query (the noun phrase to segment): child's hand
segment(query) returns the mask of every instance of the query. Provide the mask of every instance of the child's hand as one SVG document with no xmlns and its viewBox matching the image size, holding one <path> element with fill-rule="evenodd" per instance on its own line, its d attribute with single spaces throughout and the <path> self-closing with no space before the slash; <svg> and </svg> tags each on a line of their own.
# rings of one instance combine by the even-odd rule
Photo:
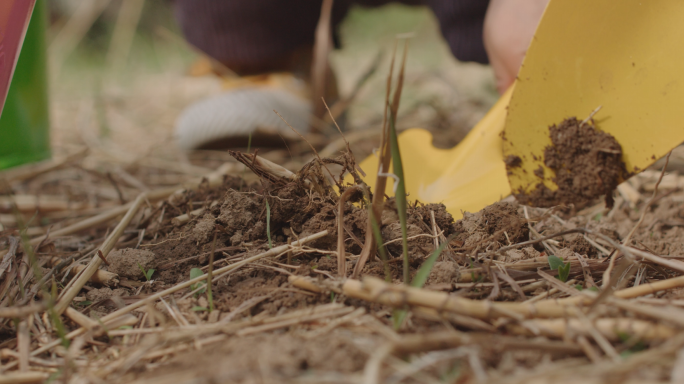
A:
<svg viewBox="0 0 684 384">
<path fill-rule="evenodd" d="M 546 5 L 549 0 L 490 0 L 484 24 L 484 41 L 486 50 L 496 78 L 498 92 L 503 93 L 513 83 Z"/>
</svg>

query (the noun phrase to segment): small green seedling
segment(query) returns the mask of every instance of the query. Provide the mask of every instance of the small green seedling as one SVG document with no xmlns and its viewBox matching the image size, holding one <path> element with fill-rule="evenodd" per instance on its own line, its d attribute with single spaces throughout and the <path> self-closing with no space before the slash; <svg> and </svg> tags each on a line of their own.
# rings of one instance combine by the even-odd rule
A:
<svg viewBox="0 0 684 384">
<path fill-rule="evenodd" d="M 369 205 L 368 210 L 369 215 L 371 219 L 371 226 L 372 230 L 378 249 L 378 253 L 380 257 L 382 262 L 385 275 L 385 281 L 389 283 L 392 281 L 391 272 L 389 266 L 385 248 L 380 230 L 380 228 L 373 212 L 373 209 L 371 205 Z"/>
<path fill-rule="evenodd" d="M 634 353 L 642 351 L 647 349 L 647 345 L 635 335 L 631 335 L 625 332 L 618 332 L 617 334 L 620 340 L 624 345 L 627 349 L 621 352 L 620 355 L 621 357 L 626 358 Z"/>
<path fill-rule="evenodd" d="M 194 291 L 201 287 L 205 287 L 196 292 L 195 296 L 197 296 L 200 294 L 204 293 L 206 290 L 206 285 L 200 282 L 193 284 L 190 287 L 191 291 Z M 191 280 L 201 276 L 204 275 L 204 274 L 201 269 L 197 268 L 192 268 L 190 272 L 190 278 Z"/>
<path fill-rule="evenodd" d="M 390 111 L 389 126 L 391 155 L 392 159 L 393 172 L 397 179 L 395 191 L 395 200 L 400 221 L 402 236 L 403 262 L 403 276 L 405 284 L 409 284 L 409 269 L 408 246 L 407 221 L 407 198 L 403 169 L 403 165 L 399 148 L 397 134 L 395 124 L 393 111 Z"/>
<path fill-rule="evenodd" d="M 449 242 L 449 239 L 440 245 L 425 261 L 421 266 L 411 282 L 412 287 L 422 288 L 426 282 L 436 261 Z M 403 323 L 407 313 L 406 310 L 394 310 L 393 315 L 394 325 L 395 329 L 399 329 Z"/>
<path fill-rule="evenodd" d="M 551 269 L 558 271 L 558 276 L 557 278 L 563 282 L 565 282 L 568 280 L 570 269 L 570 262 L 566 263 L 560 258 L 554 255 L 550 255 L 548 258 L 548 262 Z"/>
<path fill-rule="evenodd" d="M 205 307 L 199 306 L 195 306 L 190 309 L 195 312 L 202 311 L 207 311 L 209 310 Z"/>
<path fill-rule="evenodd" d="M 142 271 L 144 276 L 148 282 L 152 279 L 151 278 L 155 271 L 155 269 L 148 269 L 146 272 L 144 269 L 138 262 L 137 264 L 138 266 L 141 271 Z"/>
</svg>

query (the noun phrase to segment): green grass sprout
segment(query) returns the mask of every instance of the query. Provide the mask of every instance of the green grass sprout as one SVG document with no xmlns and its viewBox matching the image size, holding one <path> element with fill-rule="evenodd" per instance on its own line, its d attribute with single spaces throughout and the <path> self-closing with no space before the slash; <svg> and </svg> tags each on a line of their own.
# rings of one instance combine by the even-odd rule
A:
<svg viewBox="0 0 684 384">
<path fill-rule="evenodd" d="M 197 268 L 192 268 L 190 272 L 190 278 L 191 280 L 201 276 L 204 275 L 204 274 L 201 269 Z M 190 291 L 194 291 L 198 289 L 203 286 L 205 286 L 200 282 L 190 285 Z M 196 296 L 206 291 L 206 287 L 205 287 L 201 289 L 194 295 Z"/>
<path fill-rule="evenodd" d="M 568 279 L 570 270 L 570 263 L 564 263 L 563 259 L 558 257 L 554 255 L 549 255 L 548 260 L 549 265 L 551 270 L 558 270 L 558 279 L 565 283 Z"/>
<path fill-rule="evenodd" d="M 371 219 L 371 225 L 374 237 L 377 244 L 378 249 L 378 253 L 380 257 L 382 262 L 385 275 L 385 279 L 388 283 L 392 281 L 391 276 L 388 260 L 381 233 L 380 228 L 373 212 L 372 206 L 369 205 L 368 211 Z"/>
<path fill-rule="evenodd" d="M 421 266 L 411 282 L 412 287 L 422 288 L 426 282 L 435 263 L 449 242 L 449 238 L 447 241 L 443 242 L 425 261 Z M 394 310 L 392 316 L 395 330 L 400 329 L 404 321 L 407 314 L 407 310 Z"/>
<path fill-rule="evenodd" d="M 144 269 L 138 262 L 137 264 L 139 268 L 143 273 L 144 276 L 148 282 L 152 279 L 151 278 L 155 271 L 155 269 L 148 269 L 146 272 Z"/>
<path fill-rule="evenodd" d="M 398 214 L 400 221 L 402 236 L 403 278 L 405 284 L 409 284 L 410 277 L 409 270 L 407 222 L 407 199 L 402 162 L 399 148 L 397 135 L 394 118 L 392 113 L 390 113 L 389 126 L 391 155 L 392 159 L 393 173 L 398 179 L 395 184 L 395 198 Z"/>
</svg>

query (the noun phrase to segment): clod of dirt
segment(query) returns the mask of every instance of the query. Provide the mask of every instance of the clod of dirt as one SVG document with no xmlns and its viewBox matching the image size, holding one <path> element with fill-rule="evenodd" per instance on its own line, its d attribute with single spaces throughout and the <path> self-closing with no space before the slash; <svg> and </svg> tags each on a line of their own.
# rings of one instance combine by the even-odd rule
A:
<svg viewBox="0 0 684 384">
<path fill-rule="evenodd" d="M 424 256 L 434 249 L 433 240 L 427 236 L 422 236 L 411 239 L 413 237 L 423 234 L 424 232 L 421 228 L 413 224 L 407 224 L 408 250 L 409 257 L 418 256 Z M 386 246 L 390 253 L 394 255 L 401 255 L 403 251 L 402 232 L 400 222 L 395 222 L 382 227 L 381 231 L 383 239 L 389 241 L 394 241 Z"/>
<path fill-rule="evenodd" d="M 522 164 L 522 160 L 519 156 L 510 154 L 504 160 L 505 165 L 507 169 L 510 173 L 510 169 L 518 167 Z"/>
<path fill-rule="evenodd" d="M 592 245 L 582 236 L 577 236 L 571 243 L 570 241 L 569 247 L 572 251 L 584 256 L 591 258 L 597 257 L 598 253 L 597 249 Z"/>
<path fill-rule="evenodd" d="M 463 243 L 463 247 L 467 249 L 473 249 L 477 247 L 482 251 L 487 250 L 495 250 L 504 245 L 514 244 L 528 239 L 529 230 L 525 218 L 518 210 L 519 206 L 514 202 L 505 202 L 501 201 L 489 206 L 476 213 L 464 213 L 464 217 L 453 225 L 453 232 L 458 233 L 456 240 Z"/>
<path fill-rule="evenodd" d="M 231 191 L 226 195 L 223 204 L 220 209 L 220 214 L 216 220 L 223 225 L 227 234 L 233 236 L 237 231 L 241 231 L 245 232 L 245 240 L 249 240 L 253 236 L 258 237 L 264 233 L 256 225 L 260 211 L 265 210 L 265 205 L 261 196 Z"/>
<path fill-rule="evenodd" d="M 532 247 L 526 247 L 519 249 L 514 249 L 506 251 L 505 258 L 501 258 L 498 260 L 509 262 L 519 261 L 529 259 L 533 259 L 540 256 L 540 252 Z"/>
<path fill-rule="evenodd" d="M 205 243 L 211 240 L 216 227 L 215 222 L 215 217 L 211 214 L 206 214 L 202 219 L 198 221 L 192 231 L 192 239 L 197 242 Z"/>
<path fill-rule="evenodd" d="M 86 293 L 86 299 L 94 303 L 109 299 L 114 296 L 123 296 L 126 294 L 126 290 L 119 288 L 113 290 L 107 287 L 97 289 L 93 289 Z"/>
<path fill-rule="evenodd" d="M 544 164 L 555 172 L 555 176 L 551 180 L 558 186 L 558 190 L 552 191 L 541 182 L 529 194 L 519 190 L 514 194 L 520 203 L 540 207 L 547 207 L 565 204 L 573 204 L 577 207 L 585 206 L 593 200 L 602 195 L 607 195 L 607 205 L 611 205 L 612 192 L 620 182 L 630 176 L 622 159 L 622 148 L 615 138 L 608 133 L 597 130 L 590 122 L 584 123 L 573 117 L 565 120 L 558 125 L 554 125 L 549 128 L 549 134 L 553 145 L 546 147 L 544 153 Z M 537 178 L 543 179 L 543 172 L 534 171 Z"/>
<path fill-rule="evenodd" d="M 335 249 L 337 240 L 337 222 L 335 214 L 336 207 L 331 206 L 325 206 L 310 219 L 303 224 L 301 234 L 298 236 L 302 237 L 309 236 L 324 230 L 328 230 L 328 235 L 316 240 L 311 243 L 312 247 L 327 249 Z"/>
<path fill-rule="evenodd" d="M 107 258 L 107 259 L 110 264 L 108 267 L 108 271 L 130 279 L 140 279 L 144 278 L 143 270 L 147 271 L 151 268 L 155 268 L 157 264 L 156 256 L 153 252 L 146 250 L 128 248 L 111 252 Z"/>
<path fill-rule="evenodd" d="M 439 284 L 450 284 L 458 282 L 459 276 L 460 278 L 459 266 L 457 263 L 450 261 L 446 261 L 444 262 L 436 262 L 434 265 L 426 282 L 427 286 Z"/>
<path fill-rule="evenodd" d="M 307 339 L 289 333 L 281 334 L 263 334 L 228 338 L 225 342 L 217 343 L 197 351 L 181 354 L 172 358 L 171 363 L 159 372 L 145 372 L 142 377 L 163 382 L 180 382 L 217 383 L 221 382 L 240 383 L 289 383 L 310 381 L 309 378 L 327 377 L 328 372 L 343 373 L 362 372 L 368 356 L 363 349 L 370 345 L 375 345 L 378 336 L 365 334 L 362 338 L 345 330 L 336 329 L 322 337 Z M 256 371 L 260 376 L 254 380 Z"/>
</svg>

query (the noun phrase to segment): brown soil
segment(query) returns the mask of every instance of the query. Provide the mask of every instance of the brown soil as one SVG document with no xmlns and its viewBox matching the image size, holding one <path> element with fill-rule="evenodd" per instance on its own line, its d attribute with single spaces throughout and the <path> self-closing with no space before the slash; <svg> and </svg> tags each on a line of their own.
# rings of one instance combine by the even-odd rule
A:
<svg viewBox="0 0 684 384">
<path fill-rule="evenodd" d="M 520 166 L 522 163 L 522 158 L 516 155 L 508 155 L 504 160 L 507 169 L 515 168 Z"/>
<path fill-rule="evenodd" d="M 473 249 L 477 248 L 481 251 L 497 250 L 502 246 L 516 243 L 528 238 L 529 231 L 521 207 L 515 202 L 498 202 L 476 213 L 465 213 L 463 219 L 454 224 L 453 232 L 457 233 L 456 240 L 464 249 Z"/>
<path fill-rule="evenodd" d="M 307 245 L 306 251 L 259 260 L 215 280 L 212 286 L 214 312 L 208 313 L 208 293 L 185 289 L 132 313 L 140 320 L 131 331 L 163 326 L 161 333 L 95 338 L 98 349 L 82 348 L 81 359 L 90 363 L 79 367 L 79 375 L 92 375 L 102 382 L 225 382 L 248 383 L 275 382 L 359 382 L 371 355 L 398 336 L 423 335 L 438 331 L 484 332 L 457 319 L 424 317 L 411 309 L 404 327 L 393 331 L 392 307 L 349 297 L 333 289 L 322 292 L 307 291 L 288 282 L 289 275 L 306 276 L 324 288 L 338 281 L 336 252 L 338 228 L 336 195 L 304 187 L 297 182 L 277 186 L 269 183 L 248 183 L 228 177 L 221 186 L 184 192 L 139 214 L 108 258 L 108 270 L 122 275 L 120 285 L 111 288 L 88 282 L 72 307 L 96 319 L 189 279 L 192 268 L 206 270 L 214 247 L 216 269 L 268 250 L 267 225 L 275 247 L 327 228 L 329 235 Z M 432 211 L 436 226 L 450 240 L 449 247 L 435 263 L 424 288 L 475 300 L 522 302 L 522 297 L 509 281 L 519 283 L 527 299 L 549 292 L 552 286 L 544 284 L 539 271 L 555 276 L 559 272 L 549 268 L 547 256 L 551 253 L 573 263 L 568 274 L 574 286 L 589 287 L 588 274 L 599 287 L 610 259 L 595 244 L 611 253 L 613 247 L 600 238 L 574 233 L 546 242 L 514 247 L 535 237 L 533 230 L 545 236 L 582 226 L 621 242 L 639 219 L 648 190 L 642 189 L 642 203 L 632 207 L 618 195 L 614 209 L 607 214 L 599 205 L 578 214 L 528 207 L 529 220 L 525 219 L 523 207 L 513 200 L 498 202 L 478 212 L 467 213 L 456 223 L 443 205 L 410 203 L 408 212 L 409 257 L 411 278 L 434 250 Z M 634 234 L 631 245 L 670 257 L 684 257 L 684 191 L 661 197 L 647 213 L 641 229 Z M 514 374 L 532 375 L 545 364 L 564 364 L 571 360 L 591 368 L 591 361 L 581 356 L 549 354 L 541 351 L 498 351 L 495 345 L 478 345 L 477 355 L 492 383 Z M 332 304 L 364 313 L 349 319 L 339 317 L 294 323 L 243 335 L 229 329 L 243 322 L 267 320 Z M 394 200 L 389 198 L 383 210 L 380 230 L 388 255 L 389 278 L 396 284 L 402 281 L 401 230 Z M 345 248 L 352 268 L 365 238 L 367 210 L 349 202 L 344 208 Z M 56 238 L 37 254 L 61 257 L 83 251 L 88 243 L 99 245 L 108 229 L 104 225 L 70 239 Z M 462 367 L 462 383 L 476 383 L 469 360 L 452 350 L 456 356 L 422 369 L 420 374 L 437 380 L 453 370 L 454 365 Z M 637 275 L 627 276 L 627 285 L 644 284 L 676 276 L 672 270 L 643 262 Z M 437 351 L 427 355 L 409 354 L 381 367 L 382 382 L 392 381 L 398 372 L 393 364 L 418 364 L 424 356 L 442 356 Z M 503 316 L 482 320 L 493 338 L 508 335 L 512 318 Z M 385 278 L 385 266 L 377 257 L 366 265 L 362 274 Z M 101 370 L 137 354 L 160 353 L 159 357 L 129 359 L 126 366 L 108 374 Z M 4 327 L 3 348 L 16 349 L 16 335 L 12 324 Z M 180 225 L 173 218 L 202 207 L 206 211 Z M 654 294 L 649 300 L 681 299 L 682 290 Z M 641 315 L 612 309 L 599 316 L 629 316 L 649 320 Z M 138 266 L 157 269 L 150 283 L 144 278 Z M 577 261 L 578 254 L 586 260 L 590 268 L 585 272 Z M 615 349 L 629 351 L 629 343 L 613 342 Z M 649 377 L 669 378 L 668 374 L 652 369 Z M 566 292 L 549 293 L 549 299 L 568 297 Z M 219 322 L 223 322 L 212 334 L 200 333 Z M 67 332 L 79 326 L 65 317 Z M 10 353 L 3 357 L 3 365 L 15 360 Z M 190 328 L 193 335 L 172 339 Z M 427 382 L 420 377 L 396 382 Z M 42 359 L 53 358 L 48 353 L 37 356 Z M 267 221 L 266 200 L 271 210 Z M 203 344 L 209 337 L 217 340 Z M 657 347 L 657 341 L 646 346 Z"/>
<path fill-rule="evenodd" d="M 111 252 L 107 258 L 110 265 L 107 268 L 108 271 L 130 279 L 140 279 L 144 277 L 144 272 L 157 267 L 157 260 L 154 253 L 147 250 L 144 250 L 127 248 Z"/>
<path fill-rule="evenodd" d="M 577 207 L 585 206 L 604 194 L 608 203 L 612 200 L 612 194 L 619 182 L 629 177 L 622 158 L 622 148 L 612 135 L 598 130 L 589 122 L 582 124 L 577 118 L 573 117 L 565 120 L 559 124 L 549 127 L 549 134 L 553 144 L 545 148 L 544 155 L 544 164 L 556 174 L 551 179 L 559 188 L 553 192 L 541 182 L 529 193 L 518 192 L 514 195 L 523 204 L 542 207 L 573 204 Z M 540 179 L 544 179 L 544 171 L 541 167 L 533 173 Z"/>
<path fill-rule="evenodd" d="M 368 346 L 379 342 L 377 335 L 361 335 L 345 330 L 337 330 L 324 336 L 310 339 L 293 333 L 265 334 L 230 339 L 204 349 L 200 353 L 183 354 L 167 362 L 168 368 L 161 372 L 157 371 L 140 374 L 140 380 L 153 379 L 159 383 L 167 382 L 180 383 L 202 382 L 211 383 L 280 383 L 301 382 L 303 377 L 323 377 L 327 375 L 354 374 L 361 372 L 370 353 Z"/>
</svg>

